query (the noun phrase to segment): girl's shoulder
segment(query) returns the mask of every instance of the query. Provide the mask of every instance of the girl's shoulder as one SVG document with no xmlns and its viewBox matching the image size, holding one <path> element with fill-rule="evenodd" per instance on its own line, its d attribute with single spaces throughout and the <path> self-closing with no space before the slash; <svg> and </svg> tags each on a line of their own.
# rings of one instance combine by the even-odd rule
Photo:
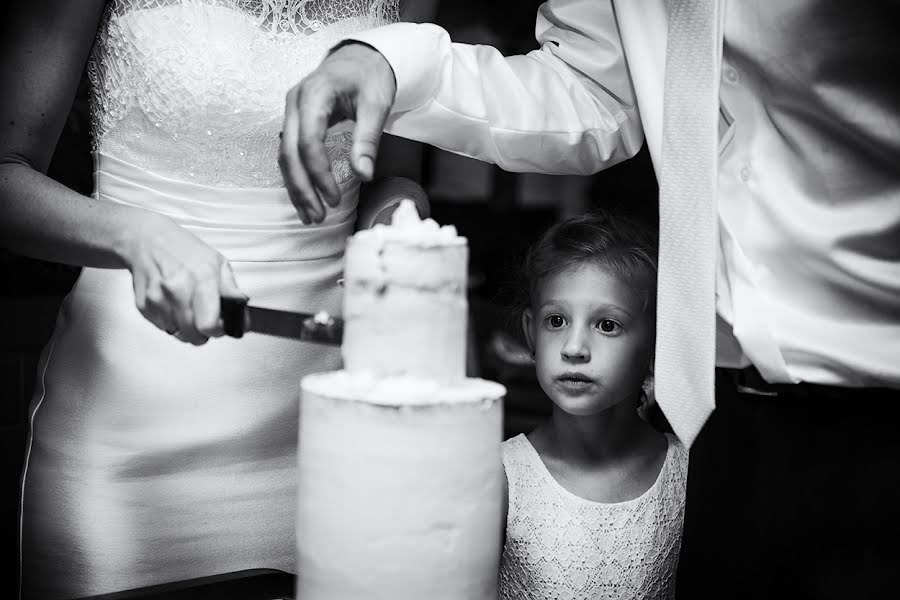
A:
<svg viewBox="0 0 900 600">
<path fill-rule="evenodd" d="M 508 487 L 508 494 L 510 505 L 510 511 L 514 509 L 520 499 L 526 496 L 537 494 L 541 495 L 545 494 L 548 483 L 544 474 L 546 470 L 536 450 L 528 439 L 525 434 L 520 434 L 503 442 L 501 446 L 501 454 Z"/>
<path fill-rule="evenodd" d="M 523 444 L 530 444 L 525 433 L 521 433 L 503 441 L 501 445 L 503 454 L 520 452 Z"/>
<path fill-rule="evenodd" d="M 675 434 L 667 432 L 664 434 L 668 441 L 669 445 L 667 457 L 667 461 L 672 461 L 680 465 L 686 466 L 688 462 L 689 452 L 687 448 L 683 445 Z"/>
<path fill-rule="evenodd" d="M 663 469 L 667 486 L 676 486 L 681 488 L 685 488 L 687 476 L 689 459 L 689 451 L 674 434 L 666 432 L 665 435 L 668 441 L 668 446 L 667 453 Z"/>
<path fill-rule="evenodd" d="M 511 470 L 515 472 L 521 469 L 528 469 L 533 467 L 534 460 L 537 456 L 536 451 L 528 439 L 525 434 L 519 434 L 504 441 L 501 445 L 501 453 L 504 466 L 508 472 Z"/>
</svg>

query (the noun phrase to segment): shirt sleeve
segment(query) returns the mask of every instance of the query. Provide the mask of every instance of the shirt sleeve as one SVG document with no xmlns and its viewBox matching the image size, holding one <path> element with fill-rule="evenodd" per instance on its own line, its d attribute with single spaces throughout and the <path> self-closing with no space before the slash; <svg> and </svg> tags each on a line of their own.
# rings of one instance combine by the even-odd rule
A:
<svg viewBox="0 0 900 600">
<path fill-rule="evenodd" d="M 524 55 L 506 57 L 492 46 L 453 43 L 445 30 L 433 24 L 398 23 L 369 30 L 346 38 L 368 44 L 383 54 L 392 66 L 397 82 L 397 94 L 386 132 L 424 142 L 446 150 L 493 163 L 508 171 L 559 174 L 591 174 L 636 154 L 643 142 L 643 133 L 611 0 L 550 0 L 539 7 L 535 33 L 541 48 Z"/>
</svg>

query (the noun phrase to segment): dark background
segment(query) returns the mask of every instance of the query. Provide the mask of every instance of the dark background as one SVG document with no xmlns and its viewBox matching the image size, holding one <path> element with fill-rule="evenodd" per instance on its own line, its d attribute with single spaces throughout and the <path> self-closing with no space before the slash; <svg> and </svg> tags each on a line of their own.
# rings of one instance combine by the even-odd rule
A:
<svg viewBox="0 0 900 600">
<path fill-rule="evenodd" d="M 519 341 L 519 326 L 511 307 L 516 291 L 517 267 L 526 248 L 543 230 L 557 220 L 598 205 L 656 220 L 656 180 L 645 148 L 633 159 L 589 178 L 509 174 L 489 165 L 426 147 L 421 180 L 431 199 L 433 216 L 440 224 L 453 223 L 469 240 L 471 253 L 470 294 L 472 337 L 470 368 L 472 374 L 503 382 L 510 392 L 506 400 L 506 436 L 528 431 L 548 414 L 549 404 L 538 387 Z M 17 540 L 19 484 L 24 453 L 28 405 L 32 394 L 39 355 L 52 330 L 58 306 L 78 276 L 78 269 L 16 256 L 0 248 L 0 491 L 0 551 L 8 558 L 0 563 L 0 590 L 15 590 L 17 572 Z M 493 44 L 509 55 L 536 48 L 533 34 L 535 10 L 540 3 L 534 0 L 496 0 L 492 2 L 459 0 L 441 3 L 437 19 L 457 41 Z M 51 177 L 82 193 L 92 193 L 92 166 L 90 154 L 88 88 L 84 80 L 48 171 Z"/>
</svg>

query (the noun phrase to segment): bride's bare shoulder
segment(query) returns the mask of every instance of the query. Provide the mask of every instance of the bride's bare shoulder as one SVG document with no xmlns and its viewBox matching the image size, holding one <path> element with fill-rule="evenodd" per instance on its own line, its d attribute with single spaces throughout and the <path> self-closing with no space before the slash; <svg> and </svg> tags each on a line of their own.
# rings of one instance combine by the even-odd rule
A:
<svg viewBox="0 0 900 600">
<path fill-rule="evenodd" d="M 97 32 L 106 2 L 102 0 L 30 0 L 7 3 L 5 16 L 0 25 L 0 90 L 0 114 L 9 115 L 0 124 L 0 162 L 27 162 L 39 169 L 46 168 L 76 93 L 78 85 Z"/>
</svg>

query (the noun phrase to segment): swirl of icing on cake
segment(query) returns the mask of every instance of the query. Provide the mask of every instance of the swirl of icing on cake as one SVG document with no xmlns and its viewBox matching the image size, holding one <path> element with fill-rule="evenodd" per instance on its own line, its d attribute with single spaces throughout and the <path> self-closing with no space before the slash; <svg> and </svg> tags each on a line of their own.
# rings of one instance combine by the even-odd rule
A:
<svg viewBox="0 0 900 600">
<path fill-rule="evenodd" d="M 361 242 L 381 244 L 385 242 L 399 242 L 423 247 L 453 245 L 461 245 L 466 243 L 466 238 L 458 235 L 456 228 L 452 225 L 441 226 L 431 218 L 421 219 L 415 204 L 411 199 L 402 199 L 392 215 L 391 225 L 377 224 L 372 228 L 357 232 L 355 236 Z"/>
</svg>

